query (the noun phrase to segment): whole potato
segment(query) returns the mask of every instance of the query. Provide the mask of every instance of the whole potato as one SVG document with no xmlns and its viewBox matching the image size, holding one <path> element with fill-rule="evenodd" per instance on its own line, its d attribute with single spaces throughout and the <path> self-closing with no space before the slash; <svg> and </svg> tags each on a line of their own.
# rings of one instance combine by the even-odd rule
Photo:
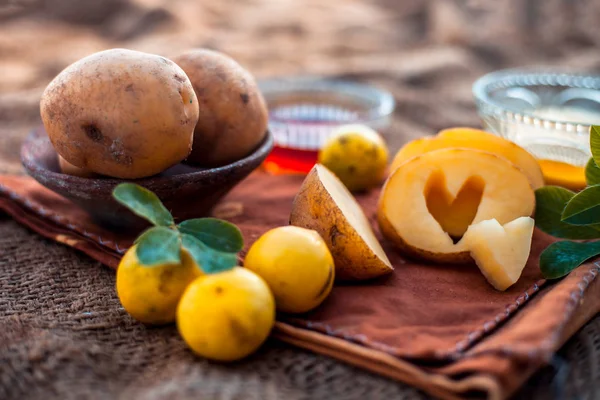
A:
<svg viewBox="0 0 600 400">
<path fill-rule="evenodd" d="M 59 155 L 74 166 L 107 176 L 132 179 L 154 175 L 183 160 L 191 150 L 194 127 L 198 119 L 198 102 L 190 82 L 183 70 L 170 60 L 156 55 L 123 49 L 112 49 L 90 55 L 67 67 L 49 84 L 42 96 L 40 107 L 42 120 L 51 141 Z"/>
<path fill-rule="evenodd" d="M 267 130 L 268 114 L 265 102 L 252 75 L 231 58 L 221 53 L 204 49 L 196 49 L 172 58 L 190 78 L 199 101 L 200 115 L 195 130 L 193 148 L 187 160 L 192 163 L 207 166 L 218 166 L 233 162 L 249 154 L 263 139 Z"/>
<path fill-rule="evenodd" d="M 59 167 L 62 173 L 64 174 L 81 177 L 86 178 L 90 178 L 95 176 L 96 174 L 86 169 L 77 167 L 67 161 L 59 155 L 58 157 Z"/>
</svg>

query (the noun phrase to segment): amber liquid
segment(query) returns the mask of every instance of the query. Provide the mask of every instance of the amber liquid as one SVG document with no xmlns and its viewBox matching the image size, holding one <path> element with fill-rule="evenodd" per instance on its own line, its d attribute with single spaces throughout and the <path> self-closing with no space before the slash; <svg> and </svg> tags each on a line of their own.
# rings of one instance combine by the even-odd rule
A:
<svg viewBox="0 0 600 400">
<path fill-rule="evenodd" d="M 541 168 L 547 185 L 552 185 L 561 186 L 575 191 L 583 189 L 586 185 L 585 168 L 572 165 L 557 161 L 549 160 L 538 160 Z"/>
<path fill-rule="evenodd" d="M 318 150 L 305 150 L 280 147 L 275 145 L 272 151 L 263 164 L 263 168 L 267 171 L 274 174 L 291 173 L 308 173 L 318 160 Z"/>
<path fill-rule="evenodd" d="M 271 173 L 277 174 L 290 173 L 307 174 L 317 162 L 320 147 L 331 131 L 339 125 L 358 122 L 359 112 L 363 110 L 363 105 L 350 98 L 341 97 L 337 94 L 310 90 L 297 93 L 293 91 L 289 94 L 274 96 L 269 103 L 269 111 L 270 115 L 269 128 L 273 133 L 275 140 L 274 148 L 263 164 L 263 169 Z"/>
</svg>

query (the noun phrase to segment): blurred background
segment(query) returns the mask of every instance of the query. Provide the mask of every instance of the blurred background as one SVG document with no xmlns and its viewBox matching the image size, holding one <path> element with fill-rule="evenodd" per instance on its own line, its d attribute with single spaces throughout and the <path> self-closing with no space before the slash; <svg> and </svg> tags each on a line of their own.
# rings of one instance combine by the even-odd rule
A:
<svg viewBox="0 0 600 400">
<path fill-rule="evenodd" d="M 210 1 L 156 0 L 0 0 L 0 173 L 21 173 L 18 151 L 21 140 L 31 128 L 39 124 L 39 97 L 49 81 L 67 65 L 93 52 L 114 47 L 122 47 L 169 56 L 192 47 L 205 47 L 221 51 L 235 58 L 258 78 L 303 74 L 333 76 L 367 82 L 390 91 L 397 100 L 390 140 L 392 152 L 405 141 L 452 126 L 480 126 L 472 99 L 471 86 L 476 78 L 494 69 L 525 65 L 549 65 L 596 71 L 600 69 L 600 0 L 370 0 L 218 0 Z"/>
<path fill-rule="evenodd" d="M 233 57 L 260 79 L 301 74 L 313 74 L 367 82 L 391 92 L 397 103 L 388 140 L 393 153 L 403 142 L 453 126 L 480 126 L 471 91 L 472 83 L 483 74 L 501 68 L 531 65 L 564 67 L 600 73 L 600 0 L 246 0 L 0 0 L 0 173 L 23 174 L 19 159 L 20 144 L 29 131 L 40 124 L 39 101 L 42 92 L 51 79 L 69 64 L 93 52 L 114 47 L 122 47 L 169 56 L 192 47 L 205 47 L 221 51 Z M 594 353 L 592 341 L 595 325 L 588 324 L 579 340 L 570 342 L 561 354 L 574 364 Z M 551 389 L 552 369 L 548 375 L 538 375 L 519 398 L 534 398 L 533 392 L 541 388 Z M 583 388 L 590 387 L 589 373 L 596 370 L 592 355 L 590 366 L 570 375 L 568 380 Z M 313 376 L 337 365 L 332 363 L 310 369 Z M 102 268 L 81 269 L 85 275 L 92 270 L 104 273 Z M 298 362 L 297 371 L 305 371 L 306 363 Z M 304 373 L 294 374 L 294 379 L 304 379 Z M 41 241 L 31 241 L 31 246 L 42 246 Z M 46 246 L 46 252 L 60 251 Z M 543 392 L 535 398 L 548 398 Z M 289 358 L 298 353 L 288 351 Z"/>
</svg>

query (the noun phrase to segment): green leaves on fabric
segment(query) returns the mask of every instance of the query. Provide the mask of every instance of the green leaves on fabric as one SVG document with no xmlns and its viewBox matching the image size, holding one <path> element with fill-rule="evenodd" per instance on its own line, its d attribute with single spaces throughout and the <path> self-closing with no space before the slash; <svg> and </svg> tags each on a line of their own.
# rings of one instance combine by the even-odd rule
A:
<svg viewBox="0 0 600 400">
<path fill-rule="evenodd" d="M 137 215 L 155 225 L 141 234 L 136 240 L 136 254 L 141 264 L 150 267 L 166 264 L 181 264 L 181 249 L 188 251 L 200 269 L 206 274 L 221 272 L 232 268 L 237 265 L 237 254 L 243 247 L 243 237 L 239 229 L 234 225 L 226 221 L 214 218 L 204 218 L 187 220 L 176 225 L 171 214 L 153 192 L 134 183 L 121 183 L 113 191 L 113 197 L 121 204 L 128 208 Z"/>
<path fill-rule="evenodd" d="M 170 226 L 174 224 L 174 220 L 170 213 L 155 194 L 149 190 L 139 185 L 131 183 L 121 183 L 113 191 L 113 197 L 120 203 L 137 215 L 147 220 L 154 225 L 159 226 Z"/>
<path fill-rule="evenodd" d="M 237 226 L 226 221 L 214 218 L 202 218 L 187 220 L 178 225 L 179 230 L 183 233 L 191 235 L 213 249 L 223 252 L 227 252 L 238 253 L 243 247 L 243 238 L 241 233 Z"/>
<path fill-rule="evenodd" d="M 546 279 L 555 279 L 563 277 L 569 273 L 584 262 L 596 256 L 600 255 L 600 242 L 583 242 L 561 241 L 552 244 L 546 248 L 540 257 L 540 268 L 543 275 Z"/>
<path fill-rule="evenodd" d="M 592 126 L 590 130 L 590 146 L 592 157 L 588 162 L 585 169 L 586 182 L 589 186 L 577 194 L 561 187 L 546 186 L 536 190 L 536 211 L 535 216 L 536 226 L 543 231 L 556 237 L 573 240 L 594 239 L 600 239 L 600 126 Z M 544 277 L 548 279 L 555 279 L 563 277 L 587 260 L 600 255 L 600 242 L 583 242 L 562 241 L 554 243 L 544 250 L 540 256 L 540 268 Z"/>
</svg>

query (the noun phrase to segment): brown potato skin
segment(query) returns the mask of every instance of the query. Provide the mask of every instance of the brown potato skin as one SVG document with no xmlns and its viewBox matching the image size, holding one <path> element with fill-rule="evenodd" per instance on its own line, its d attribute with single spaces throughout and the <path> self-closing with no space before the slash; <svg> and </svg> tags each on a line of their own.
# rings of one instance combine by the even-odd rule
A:
<svg viewBox="0 0 600 400">
<path fill-rule="evenodd" d="M 77 167 L 67 161 L 59 155 L 58 157 L 58 161 L 61 172 L 68 175 L 76 176 L 86 178 L 96 177 L 96 174 L 86 169 Z"/>
<path fill-rule="evenodd" d="M 107 176 L 131 179 L 152 176 L 185 159 L 191 150 L 193 130 L 198 118 L 198 102 L 190 81 L 180 67 L 164 57 L 125 49 L 112 49 L 90 55 L 67 67 L 50 83 L 44 92 L 40 104 L 41 117 L 50 139 L 59 155 L 74 166 Z"/>
<path fill-rule="evenodd" d="M 194 132 L 193 149 L 186 162 L 204 166 L 220 166 L 236 161 L 251 153 L 263 139 L 266 133 L 268 121 L 268 113 L 265 101 L 252 75 L 231 58 L 218 52 L 204 49 L 195 49 L 175 57 L 172 59 L 183 69 L 190 79 L 200 103 L 200 116 Z"/>
<path fill-rule="evenodd" d="M 357 281 L 375 278 L 393 272 L 392 268 L 388 266 L 373 253 L 369 249 L 360 236 L 344 217 L 325 187 L 321 184 L 316 168 L 313 168 L 307 176 L 294 200 L 290 217 L 290 224 L 317 231 L 324 240 L 334 259 L 335 267 L 335 279 L 345 281 Z"/>
</svg>

